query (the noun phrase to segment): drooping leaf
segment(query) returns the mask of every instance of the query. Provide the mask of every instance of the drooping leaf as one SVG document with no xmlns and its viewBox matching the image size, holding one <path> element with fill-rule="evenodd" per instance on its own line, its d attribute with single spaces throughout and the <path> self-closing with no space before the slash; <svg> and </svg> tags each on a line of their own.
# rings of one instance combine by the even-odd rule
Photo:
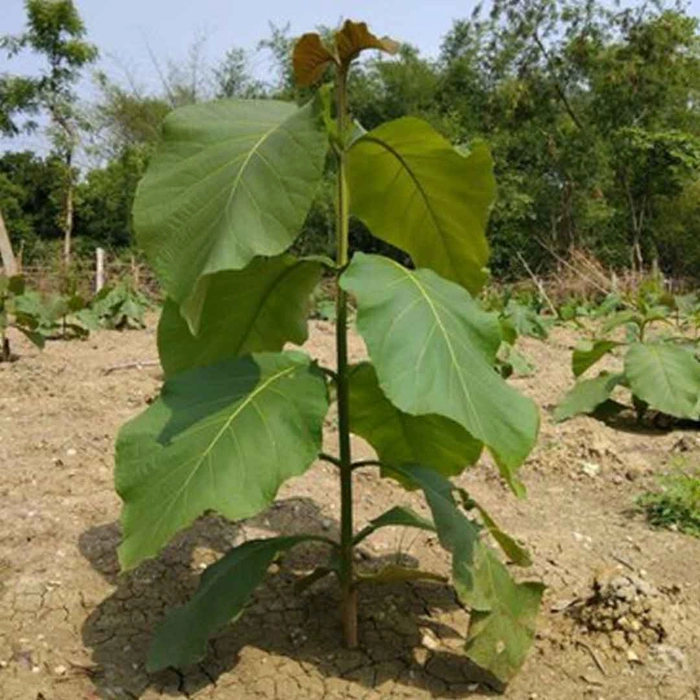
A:
<svg viewBox="0 0 700 700">
<path fill-rule="evenodd" d="M 399 44 L 388 37 L 377 37 L 368 30 L 367 24 L 363 22 L 357 23 L 350 20 L 346 20 L 341 30 L 335 33 L 335 41 L 338 58 L 342 64 L 347 64 L 359 55 L 362 50 L 375 49 L 394 55 L 399 49 Z"/>
<path fill-rule="evenodd" d="M 585 373 L 588 369 L 594 365 L 604 356 L 620 345 L 620 343 L 609 340 L 597 340 L 593 343 L 589 343 L 583 344 L 574 349 L 572 356 L 572 368 L 574 376 L 578 377 Z"/>
<path fill-rule="evenodd" d="M 526 567 L 531 566 L 532 562 L 531 558 L 527 550 L 519 544 L 509 535 L 500 528 L 489 513 L 463 489 L 458 489 L 466 509 L 475 508 L 480 515 L 486 529 L 498 544 L 505 555 L 516 565 Z"/>
<path fill-rule="evenodd" d="M 352 432 L 362 437 L 372 445 L 382 463 L 389 466 L 407 463 L 417 463 L 432 467 L 447 476 L 460 474 L 466 466 L 474 464 L 478 460 L 483 445 L 476 440 L 458 423 L 439 415 L 411 415 L 400 410 L 386 397 L 379 386 L 374 368 L 370 363 L 363 363 L 352 368 L 350 376 L 350 428 Z"/>
<path fill-rule="evenodd" d="M 515 583 L 508 571 L 491 550 L 484 546 L 479 546 L 476 553 L 474 574 L 488 604 L 488 609 L 472 608 L 465 650 L 469 659 L 492 676 L 498 689 L 502 689 L 521 667 L 534 640 L 536 620 L 544 589 L 543 583 L 535 582 Z"/>
<path fill-rule="evenodd" d="M 453 495 L 454 487 L 448 480 L 433 470 L 417 465 L 406 465 L 393 469 L 403 480 L 412 482 L 422 490 L 432 514 L 434 523 L 441 545 L 452 554 L 452 569 L 453 583 L 461 599 L 467 604 L 471 605 L 481 599 L 481 595 L 476 589 L 472 570 L 475 551 L 479 544 L 479 527 L 467 517 L 462 510 L 458 508 Z"/>
<path fill-rule="evenodd" d="M 174 111 L 165 119 L 163 139 L 138 190 L 134 206 L 134 222 L 138 241 L 146 253 L 168 295 L 182 306 L 190 325 L 196 330 L 199 312 L 206 296 L 206 276 L 225 270 L 241 270 L 255 257 L 277 255 L 289 247 L 299 233 L 322 177 L 328 141 L 313 101 L 299 110 L 293 104 L 269 100 L 227 100 L 212 103 L 192 105 Z"/>
<path fill-rule="evenodd" d="M 437 132 L 428 124 L 415 118 L 406 117 L 382 125 L 366 134 L 354 143 L 348 154 L 348 178 L 352 213 L 362 220 L 376 236 L 407 252 L 417 267 L 428 267 L 447 279 L 457 282 L 473 293 L 479 292 L 486 278 L 485 267 L 489 253 L 485 233 L 489 212 L 495 196 L 495 184 L 491 157 L 487 146 L 477 145 L 467 157 L 460 154 Z"/>
<path fill-rule="evenodd" d="M 395 506 L 381 515 L 371 521 L 353 537 L 353 543 L 358 544 L 380 528 L 394 526 L 415 528 L 435 532 L 435 527 L 432 522 L 416 513 L 410 508 L 399 506 Z"/>
<path fill-rule="evenodd" d="M 700 363 L 691 352 L 684 348 L 668 344 L 650 343 L 636 343 L 629 348 L 625 358 L 625 374 L 634 395 L 648 404 L 651 408 L 676 417 L 697 420 L 700 416 L 698 409 L 698 401 L 700 397 Z"/>
<path fill-rule="evenodd" d="M 403 480 L 412 480 L 423 491 L 431 511 L 441 545 L 452 554 L 452 574 L 454 587 L 461 601 L 471 608 L 470 625 L 465 649 L 468 657 L 492 676 L 498 686 L 504 685 L 521 666 L 534 636 L 534 625 L 543 589 L 542 584 L 533 582 L 519 584 L 512 580 L 507 569 L 480 539 L 478 526 L 468 518 L 457 505 L 453 496 L 454 487 L 449 481 L 433 470 L 415 465 L 396 467 Z"/>
<path fill-rule="evenodd" d="M 273 258 L 256 258 L 245 270 L 220 272 L 211 277 L 207 296 L 201 312 L 199 332 L 196 337 L 192 335 L 175 302 L 169 299 L 165 303 L 158 328 L 158 346 L 161 363 L 167 377 L 191 368 L 204 366 L 252 352 L 280 351 L 287 341 L 302 345 L 308 336 L 307 323 L 309 298 L 322 273 L 322 264 L 316 260 L 298 260 L 287 254 Z"/>
<path fill-rule="evenodd" d="M 589 414 L 594 412 L 597 407 L 607 401 L 614 388 L 624 382 L 624 375 L 620 373 L 610 373 L 603 370 L 597 377 L 590 379 L 579 379 L 557 407 L 554 412 L 555 421 L 560 422 L 580 414 Z"/>
<path fill-rule="evenodd" d="M 539 416 L 534 403 L 520 394 L 503 380 L 493 368 L 501 339 L 498 321 L 493 315 L 483 312 L 465 290 L 426 269 L 411 271 L 384 257 L 357 253 L 341 278 L 342 287 L 355 295 L 358 305 L 357 326 L 367 345 L 383 393 L 401 411 L 414 415 L 436 414 L 451 419 L 488 447 L 496 459 L 504 476 L 516 490 L 521 491 L 514 472 L 532 450 L 537 435 Z"/>
<path fill-rule="evenodd" d="M 39 349 L 43 349 L 46 343 L 46 339 L 45 335 L 35 330 L 30 329 L 16 323 L 17 330 L 21 332 L 33 345 Z"/>
<path fill-rule="evenodd" d="M 370 573 L 357 572 L 357 584 L 392 584 L 410 581 L 423 580 L 428 580 L 440 582 L 445 582 L 446 578 L 444 576 L 431 572 L 419 569 L 406 567 L 395 564 L 388 564 L 376 572 Z"/>
<path fill-rule="evenodd" d="M 170 612 L 157 629 L 150 647 L 147 668 L 148 672 L 153 673 L 168 667 L 183 668 L 196 662 L 205 655 L 207 639 L 226 623 L 239 617 L 255 587 L 262 581 L 270 565 L 279 553 L 283 552 L 300 543 L 315 538 L 304 536 L 250 540 L 232 549 L 217 562 L 206 569 L 201 577 L 199 588 L 187 604 Z"/>
<path fill-rule="evenodd" d="M 252 516 L 270 504 L 283 481 L 304 472 L 314 460 L 321 446 L 322 424 L 329 403 L 324 378 L 306 356 L 295 351 L 279 354 L 265 353 L 226 361 L 180 374 L 165 383 L 161 397 L 144 412 L 122 428 L 116 446 L 116 488 L 124 503 L 121 522 L 124 538 L 119 550 L 121 566 L 127 570 L 153 555 L 177 532 L 187 526 L 207 510 L 214 510 L 231 519 L 240 519 Z"/>
<path fill-rule="evenodd" d="M 325 46 L 318 33 L 306 33 L 299 38 L 294 47 L 292 58 L 294 73 L 297 84 L 301 86 L 309 86 L 319 81 L 323 76 L 327 68 L 338 61 L 337 57 Z"/>
</svg>

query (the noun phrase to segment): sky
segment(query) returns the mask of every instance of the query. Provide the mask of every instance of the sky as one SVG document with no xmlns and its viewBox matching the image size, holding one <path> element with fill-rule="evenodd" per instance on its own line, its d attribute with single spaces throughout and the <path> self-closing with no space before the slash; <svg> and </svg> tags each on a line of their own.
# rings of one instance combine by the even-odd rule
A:
<svg viewBox="0 0 700 700">
<path fill-rule="evenodd" d="M 251 67 L 258 78 L 265 79 L 271 65 L 263 54 L 255 54 L 254 50 L 259 40 L 270 35 L 269 22 L 281 27 L 289 23 L 292 36 L 312 30 L 319 24 L 335 26 L 347 18 L 366 21 L 374 32 L 413 44 L 426 56 L 437 56 L 442 38 L 449 30 L 454 19 L 468 17 L 476 4 L 475 0 L 319 0 L 218 0 L 75 0 L 87 28 L 88 39 L 99 47 L 101 56 L 97 67 L 119 82 L 125 82 L 128 75 L 144 88 L 158 89 L 159 83 L 151 55 L 163 66 L 170 60 L 176 63 L 185 61 L 190 47 L 198 37 L 205 37 L 204 52 L 209 63 L 215 63 L 230 47 L 237 46 L 250 51 Z M 0 0 L 0 35 L 22 32 L 25 23 L 24 0 Z M 29 57 L 16 57 L 10 61 L 0 56 L 0 72 L 33 73 L 38 61 Z M 13 147 L 34 147 L 44 151 L 39 135 L 14 143 Z M 83 97 L 95 94 L 87 78 L 79 88 Z M 689 11 L 700 17 L 700 0 L 690 0 Z M 9 145 L 0 139 L 0 149 Z"/>
<path fill-rule="evenodd" d="M 311 31 L 319 24 L 334 26 L 346 18 L 366 21 L 375 32 L 417 45 L 427 55 L 437 54 L 442 36 L 448 31 L 454 18 L 467 16 L 475 4 L 474 0 L 448 0 L 429 2 L 422 0 L 355 0 L 351 2 L 324 0 L 302 0 L 297 3 L 281 0 L 139 0 L 75 0 L 87 28 L 88 39 L 99 47 L 101 54 L 99 67 L 117 79 L 128 71 L 146 86 L 157 84 L 150 52 L 164 65 L 169 58 L 176 62 L 186 58 L 188 49 L 198 37 L 206 37 L 205 51 L 211 62 L 215 61 L 234 45 L 249 50 L 253 54 L 257 41 L 270 35 L 269 22 L 283 27 L 289 22 L 292 36 Z M 1 0 L 0 34 L 21 32 L 25 22 L 23 0 Z M 31 70 L 35 63 L 30 59 L 15 58 L 11 62 L 0 57 L 0 72 Z M 252 56 L 252 68 L 263 79 L 269 68 L 264 55 Z"/>
<path fill-rule="evenodd" d="M 255 52 L 257 43 L 270 35 L 270 22 L 282 27 L 289 23 L 292 36 L 314 30 L 319 24 L 335 26 L 347 18 L 367 22 L 374 32 L 416 45 L 425 56 L 437 55 L 442 37 L 449 31 L 454 18 L 468 17 L 477 0 L 352 0 L 352 2 L 327 0 L 301 0 L 297 3 L 284 0 L 76 0 L 76 4 L 87 29 L 87 39 L 99 47 L 100 57 L 97 67 L 122 84 L 132 78 L 141 88 L 158 90 L 160 86 L 152 56 L 164 67 L 170 60 L 176 63 L 186 61 L 189 49 L 198 38 L 205 38 L 204 51 L 208 63 L 216 63 L 233 45 L 249 51 L 250 66 L 255 76 L 265 81 L 271 68 L 269 56 Z M 0 35 L 21 33 L 25 24 L 24 0 L 0 0 Z M 0 55 L 0 73 L 34 73 L 40 60 L 23 54 L 10 60 Z M 33 136 L 22 136 L 11 141 L 0 138 L 0 150 L 31 148 L 44 153 L 48 148 L 45 139 L 38 133 Z M 95 92 L 91 78 L 85 78 L 79 89 L 80 96 L 90 98 Z"/>
</svg>

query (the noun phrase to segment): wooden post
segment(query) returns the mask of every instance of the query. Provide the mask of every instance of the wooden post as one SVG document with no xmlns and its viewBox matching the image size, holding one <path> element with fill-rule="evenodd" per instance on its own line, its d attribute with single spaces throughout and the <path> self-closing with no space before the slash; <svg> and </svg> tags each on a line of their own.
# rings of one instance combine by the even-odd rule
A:
<svg viewBox="0 0 700 700">
<path fill-rule="evenodd" d="M 104 286 L 105 282 L 105 250 L 99 246 L 96 250 L 96 275 L 95 292 L 99 293 Z"/>
<path fill-rule="evenodd" d="M 18 274 L 18 267 L 12 248 L 8 233 L 2 216 L 2 212 L 0 210 L 0 260 L 4 268 L 5 273 L 8 277 L 12 277 Z"/>
</svg>

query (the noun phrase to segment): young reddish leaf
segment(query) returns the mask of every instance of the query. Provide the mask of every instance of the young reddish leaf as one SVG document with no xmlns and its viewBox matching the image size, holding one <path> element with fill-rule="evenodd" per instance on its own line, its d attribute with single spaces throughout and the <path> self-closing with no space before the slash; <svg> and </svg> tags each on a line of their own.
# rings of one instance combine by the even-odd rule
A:
<svg viewBox="0 0 700 700">
<path fill-rule="evenodd" d="M 292 58 L 295 77 L 297 84 L 301 86 L 309 86 L 319 81 L 326 70 L 330 65 L 338 62 L 337 57 L 324 45 L 320 36 L 316 33 L 309 33 L 302 35 L 295 45 Z"/>
<path fill-rule="evenodd" d="M 395 54 L 399 50 L 400 44 L 386 36 L 380 38 L 371 33 L 364 22 L 356 23 L 347 19 L 341 30 L 335 33 L 335 39 L 338 58 L 343 65 L 347 65 L 364 50 L 375 49 L 391 54 Z"/>
</svg>

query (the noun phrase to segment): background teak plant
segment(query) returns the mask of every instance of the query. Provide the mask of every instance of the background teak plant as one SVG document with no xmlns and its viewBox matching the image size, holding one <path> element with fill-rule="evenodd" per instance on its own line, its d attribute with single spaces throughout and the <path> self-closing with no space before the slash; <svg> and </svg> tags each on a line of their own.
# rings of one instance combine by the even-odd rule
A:
<svg viewBox="0 0 700 700">
<path fill-rule="evenodd" d="M 354 567 L 353 548 L 382 526 L 405 526 L 434 531 L 452 558 L 452 579 L 460 600 L 472 610 L 465 654 L 488 673 L 494 685 L 503 686 L 522 664 L 530 644 L 543 587 L 539 582 L 517 583 L 486 541 L 491 538 L 514 565 L 528 565 L 529 556 L 485 511 L 447 479 L 475 462 L 486 446 L 513 492 L 524 494 L 516 472 L 536 442 L 539 418 L 535 405 L 508 385 L 494 368 L 502 338 L 498 317 L 483 311 L 473 297 L 485 282 L 488 247 L 484 232 L 495 191 L 490 152 L 481 144 L 464 154 L 423 121 L 404 117 L 367 132 L 349 116 L 346 86 L 351 63 L 365 48 L 394 53 L 397 43 L 371 34 L 365 24 L 347 21 L 329 46 L 316 34 L 306 34 L 297 42 L 292 59 L 298 83 L 308 87 L 328 77 L 334 80 L 335 102 L 328 86 L 301 108 L 280 101 L 230 100 L 176 109 L 165 121 L 163 141 L 139 187 L 134 213 L 138 236 L 169 297 L 160 320 L 157 343 L 166 379 L 160 398 L 121 430 L 116 447 L 116 487 L 123 501 L 120 565 L 126 570 L 155 555 L 177 533 L 210 509 L 232 519 L 249 518 L 269 506 L 283 481 L 304 473 L 319 456 L 338 467 L 341 496 L 340 541 L 314 534 L 257 539 L 235 547 L 203 573 L 199 589 L 189 603 L 171 613 L 156 631 L 147 664 L 150 671 L 187 665 L 204 656 L 208 637 L 239 614 L 276 556 L 303 542 L 315 542 L 329 550 L 328 562 L 311 575 L 311 582 L 328 573 L 340 581 L 345 645 L 357 646 L 357 588 L 361 583 L 411 579 L 436 575 L 393 566 L 374 577 Z M 360 435 L 374 447 L 381 475 L 424 493 L 433 521 L 397 505 L 358 530 L 352 521 L 353 470 L 367 463 L 352 462 L 350 433 Z M 337 183 L 336 261 L 315 257 L 297 259 L 286 253 L 300 231 L 323 176 L 330 150 Z M 307 336 L 308 301 L 325 268 L 333 274 L 336 287 L 337 367 L 321 368 L 301 351 L 282 350 L 286 343 L 302 344 Z M 350 214 L 362 220 L 376 236 L 409 253 L 416 267 L 411 270 L 386 257 L 356 253 L 349 261 L 348 232 Z M 357 326 L 372 360 L 352 367 L 347 358 L 348 295 L 357 301 Z M 339 454 L 322 453 L 322 426 L 333 395 L 338 410 Z"/>
<path fill-rule="evenodd" d="M 606 419 L 628 408 L 610 397 L 618 386 L 630 390 L 633 405 L 640 421 L 648 409 L 680 419 L 700 420 L 700 363 L 697 356 L 697 342 L 683 334 L 684 328 L 678 317 L 678 334 L 650 336 L 650 331 L 658 322 L 672 328 L 671 316 L 674 311 L 680 316 L 682 311 L 691 315 L 694 307 L 692 299 L 642 291 L 633 302 L 626 302 L 626 308 L 614 314 L 605 320 L 597 336 L 574 349 L 572 357 L 572 370 L 577 381 L 555 410 L 555 420 L 563 421 L 579 414 L 592 414 Z M 583 376 L 602 359 L 620 349 L 624 349 L 623 369 L 615 372 L 602 370 L 593 378 Z M 610 333 L 625 326 L 626 336 L 624 341 L 611 338 Z"/>
</svg>

